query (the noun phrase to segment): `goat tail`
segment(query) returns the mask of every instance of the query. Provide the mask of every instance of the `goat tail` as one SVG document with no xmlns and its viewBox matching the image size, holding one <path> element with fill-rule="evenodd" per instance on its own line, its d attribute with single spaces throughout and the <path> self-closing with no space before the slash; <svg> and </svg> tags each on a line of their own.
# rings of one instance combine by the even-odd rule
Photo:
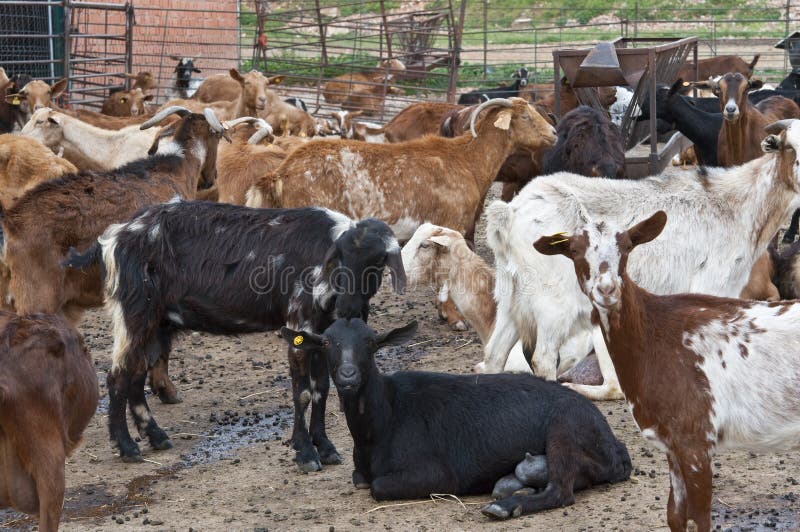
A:
<svg viewBox="0 0 800 532">
<path fill-rule="evenodd" d="M 83 254 L 73 247 L 69 248 L 66 258 L 61 263 L 62 267 L 75 269 L 81 271 L 83 271 L 102 262 L 102 247 L 96 240 Z"/>
<path fill-rule="evenodd" d="M 260 184 L 254 184 L 247 190 L 246 195 L 246 201 L 245 206 L 252 208 L 262 208 L 264 204 L 264 196 Z"/>
<path fill-rule="evenodd" d="M 749 65 L 749 70 L 751 74 L 753 73 L 755 66 L 759 60 L 760 58 L 760 54 L 755 54 L 753 59 Z"/>
<path fill-rule="evenodd" d="M 495 200 L 486 208 L 487 222 L 486 232 L 488 245 L 496 252 L 503 249 L 506 245 L 513 221 L 514 213 L 510 204 L 500 200 Z"/>
</svg>

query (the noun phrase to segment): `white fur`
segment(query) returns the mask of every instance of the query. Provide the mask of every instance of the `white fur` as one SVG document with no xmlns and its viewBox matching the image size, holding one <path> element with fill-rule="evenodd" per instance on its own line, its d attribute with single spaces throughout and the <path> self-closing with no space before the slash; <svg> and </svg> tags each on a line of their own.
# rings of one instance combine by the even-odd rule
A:
<svg viewBox="0 0 800 532">
<path fill-rule="evenodd" d="M 698 292 L 736 298 L 747 282 L 754 262 L 766 249 L 769 240 L 780 225 L 800 203 L 797 194 L 779 182 L 774 154 L 770 154 L 739 167 L 728 169 L 708 169 L 707 188 L 694 171 L 669 170 L 660 176 L 635 181 L 592 178 L 563 173 L 538 178 L 527 185 L 511 203 L 495 202 L 488 207 L 487 240 L 496 257 L 495 298 L 499 305 L 495 329 L 485 349 L 487 371 L 496 372 L 503 368 L 509 352 L 517 341 L 530 342 L 535 336 L 534 373 L 549 379 L 556 379 L 555 367 L 561 351 L 571 337 L 590 331 L 590 304 L 578 285 L 571 261 L 563 256 L 545 256 L 535 251 L 531 244 L 541 236 L 564 231 L 570 235 L 592 218 L 612 221 L 626 227 L 660 209 L 667 212 L 669 220 L 661 238 L 631 253 L 628 269 L 630 276 L 643 288 L 659 294 Z M 787 142 L 800 148 L 800 127 L 796 121 L 787 132 Z M 797 174 L 789 177 L 797 185 Z M 617 380 L 614 372 L 606 377 Z"/>
</svg>

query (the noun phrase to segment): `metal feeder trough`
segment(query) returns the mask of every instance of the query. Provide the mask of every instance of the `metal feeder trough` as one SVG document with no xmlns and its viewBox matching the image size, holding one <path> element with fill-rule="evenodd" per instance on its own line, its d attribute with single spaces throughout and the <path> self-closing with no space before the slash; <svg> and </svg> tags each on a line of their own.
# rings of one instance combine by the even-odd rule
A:
<svg viewBox="0 0 800 532">
<path fill-rule="evenodd" d="M 660 151 L 656 142 L 651 142 L 649 155 L 644 155 L 641 142 L 649 136 L 652 140 L 657 138 L 656 121 L 651 119 L 649 130 L 636 126 L 636 109 L 640 109 L 645 99 L 645 95 L 649 94 L 650 115 L 655 116 L 656 88 L 658 84 L 670 84 L 674 79 L 678 70 L 686 61 L 691 51 L 697 65 L 697 37 L 681 38 L 619 38 L 613 41 L 598 43 L 594 48 L 582 49 L 561 49 L 553 51 L 554 63 L 554 81 L 556 88 L 561 82 L 562 72 L 572 86 L 579 102 L 605 111 L 600 104 L 596 91 L 591 89 L 598 87 L 629 86 L 634 92 L 634 96 L 623 118 L 621 128 L 626 144 L 626 177 L 635 178 L 657 174 L 663 170 L 675 154 L 691 144 L 685 137 L 676 133 Z M 555 112 L 560 117 L 560 92 L 555 90 Z"/>
</svg>

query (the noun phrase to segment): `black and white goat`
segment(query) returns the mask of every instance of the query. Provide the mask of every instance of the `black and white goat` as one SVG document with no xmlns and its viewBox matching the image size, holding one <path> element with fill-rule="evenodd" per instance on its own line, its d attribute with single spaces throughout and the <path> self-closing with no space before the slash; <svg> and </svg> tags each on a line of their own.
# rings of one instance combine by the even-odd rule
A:
<svg viewBox="0 0 800 532">
<path fill-rule="evenodd" d="M 479 104 L 497 98 L 507 98 L 519 96 L 520 89 L 528 85 L 528 70 L 523 67 L 514 72 L 512 77 L 515 81 L 511 85 L 498 87 L 490 89 L 478 89 L 462 94 L 459 98 L 457 103 L 461 105 L 470 105 Z"/>
<path fill-rule="evenodd" d="M 547 471 L 542 492 L 533 494 L 529 491 L 514 493 L 482 508 L 485 514 L 500 519 L 573 504 L 573 492 L 596 484 L 618 482 L 629 478 L 632 464 L 625 445 L 616 439 L 601 412 L 588 400 L 558 384 L 528 375 L 454 375 L 424 372 L 398 372 L 384 377 L 375 365 L 374 354 L 378 347 L 406 342 L 416 330 L 416 322 L 379 335 L 359 319 L 338 319 L 321 334 L 282 327 L 281 334 L 290 346 L 309 347 L 327 359 L 327 365 L 338 392 L 354 443 L 352 481 L 357 488 L 369 488 L 374 499 L 422 498 L 434 493 L 470 494 L 489 493 L 500 478 L 513 473 L 528 452 L 546 461 Z"/>
<path fill-rule="evenodd" d="M 124 461 L 141 461 L 140 451 L 128 432 L 124 409 L 128 402 L 137 427 L 155 449 L 171 448 L 171 441 L 151 416 L 143 391 L 147 368 L 169 352 L 173 335 L 179 330 L 195 330 L 221 334 L 234 334 L 278 329 L 282 325 L 311 332 L 323 332 L 336 318 L 367 318 L 370 299 L 380 287 L 385 266 L 391 271 L 394 290 L 402 293 L 406 282 L 398 243 L 387 224 L 374 219 L 355 221 L 339 213 L 321 208 L 277 209 L 255 209 L 215 203 L 177 201 L 143 209 L 128 222 L 110 226 L 98 240 L 106 270 L 105 291 L 114 331 L 113 364 L 108 377 L 110 434 Z M 294 345 L 289 354 L 295 412 L 292 442 L 297 454 L 295 460 L 303 471 L 321 470 L 321 464 L 340 463 L 339 455 L 325 433 L 324 416 L 329 384 L 326 359 L 319 351 Z M 313 399 L 309 433 L 303 413 Z"/>
<path fill-rule="evenodd" d="M 168 98 L 173 99 L 177 98 L 182 99 L 190 98 L 195 93 L 203 79 L 192 77 L 194 73 L 200 73 L 202 70 L 194 66 L 194 57 L 188 57 L 170 56 L 170 58 L 178 62 L 174 70 L 175 76 L 174 86 L 168 90 Z"/>
</svg>

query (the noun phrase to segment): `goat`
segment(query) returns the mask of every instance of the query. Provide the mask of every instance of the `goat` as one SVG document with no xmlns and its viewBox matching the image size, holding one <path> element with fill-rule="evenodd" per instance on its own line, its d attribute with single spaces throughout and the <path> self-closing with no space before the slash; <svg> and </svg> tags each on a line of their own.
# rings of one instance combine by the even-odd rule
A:
<svg viewBox="0 0 800 532">
<path fill-rule="evenodd" d="M 193 79 L 192 76 L 195 73 L 201 73 L 201 70 L 194 65 L 194 58 L 188 57 L 170 56 L 170 59 L 178 62 L 174 70 L 175 76 L 174 87 L 170 90 L 170 98 L 185 99 L 192 97 L 201 83 L 201 80 Z"/>
<path fill-rule="evenodd" d="M 490 89 L 477 89 L 460 95 L 457 103 L 460 105 L 475 105 L 496 98 L 507 98 L 519 96 L 520 90 L 524 88 L 528 82 L 528 69 L 521 67 L 513 73 L 512 77 L 515 81 L 511 85 L 498 87 Z"/>
<path fill-rule="evenodd" d="M 133 84 L 131 85 L 130 90 L 141 89 L 143 93 L 147 94 L 157 87 L 156 78 L 148 71 L 142 71 L 136 74 L 128 73 L 124 74 L 125 78 L 134 80 Z"/>
<path fill-rule="evenodd" d="M 272 330 L 285 323 L 299 329 L 321 332 L 337 317 L 368 317 L 369 301 L 380 287 L 384 266 L 391 271 L 394 290 L 402 293 L 405 281 L 399 245 L 387 225 L 373 218 L 357 222 L 341 214 L 321 208 L 261 210 L 209 202 L 174 202 L 144 209 L 126 223 L 111 225 L 87 255 L 103 258 L 106 273 L 105 293 L 115 332 L 111 371 L 108 375 L 110 436 L 124 461 L 142 461 L 140 450 L 128 432 L 124 409 L 129 401 L 136 426 L 156 450 L 172 447 L 168 436 L 156 423 L 147 406 L 143 388 L 147 368 L 168 355 L 173 333 L 186 329 L 228 334 Z M 325 433 L 324 421 L 328 382 L 325 360 L 317 351 L 295 344 L 288 353 L 295 411 L 292 440 L 298 466 L 305 471 L 318 471 L 322 464 L 340 463 L 339 455 Z M 313 400 L 309 435 L 305 422 L 305 410 Z M 140 274 L 143 267 L 150 273 L 144 279 Z M 83 262 L 84 257 L 72 257 L 71 261 Z M 167 242 L 171 252 L 164 253 Z"/>
<path fill-rule="evenodd" d="M 58 530 L 65 490 L 65 461 L 80 443 L 82 435 L 98 405 L 98 384 L 93 362 L 79 334 L 60 317 L 40 314 L 21 317 L 0 310 L 0 431 L 0 508 L 10 507 L 39 517 L 39 531 L 54 532 Z"/>
<path fill-rule="evenodd" d="M 10 272 L 10 294 L 17 312 L 24 314 L 32 312 L 63 313 L 74 323 L 78 322 L 84 309 L 99 306 L 103 303 L 99 267 L 86 272 L 62 269 L 60 262 L 71 246 L 81 249 L 91 245 L 109 224 L 124 220 L 139 208 L 179 196 L 192 199 L 196 192 L 199 178 L 212 185 L 214 179 L 217 143 L 225 131 L 210 109 L 202 115 L 193 114 L 183 108 L 172 108 L 159 113 L 141 127 L 150 128 L 171 114 L 178 114 L 183 118 L 159 133 L 163 136 L 173 134 L 172 140 L 159 143 L 159 136 L 153 144 L 153 155 L 107 172 L 80 172 L 42 183 L 30 190 L 2 214 L 1 224 L 5 238 L 5 260 Z M 175 402 L 177 396 L 171 383 L 153 380 L 153 388 L 164 401 Z"/>
<path fill-rule="evenodd" d="M 196 113 L 201 113 L 206 108 L 212 109 L 219 120 L 230 120 L 244 116 L 254 116 L 258 112 L 263 111 L 268 102 L 269 92 L 267 88 L 269 81 L 260 72 L 253 70 L 243 75 L 237 69 L 230 69 L 229 76 L 238 83 L 240 90 L 237 98 L 231 101 L 225 100 L 208 103 L 199 102 L 195 100 L 185 99 L 172 100 L 163 105 L 159 110 L 175 106 L 187 108 Z"/>
<path fill-rule="evenodd" d="M 302 99 L 294 97 L 290 97 L 292 98 L 287 98 L 284 102 L 297 108 L 305 112 L 308 112 L 308 108 L 306 104 Z"/>
<path fill-rule="evenodd" d="M 572 236 L 560 235 L 540 238 L 534 245 L 537 251 L 549 255 L 562 254 L 573 261 L 578 284 L 592 306 L 593 320 L 599 323 L 629 408 L 645 440 L 667 454 L 670 472 L 670 492 L 666 518 L 671 531 L 695 530 L 705 532 L 711 531 L 712 473 L 711 459 L 717 452 L 730 450 L 773 451 L 796 447 L 800 438 L 800 410 L 796 397 L 800 374 L 797 364 L 796 324 L 800 316 L 800 303 L 762 303 L 696 294 L 658 296 L 639 287 L 628 274 L 626 264 L 633 249 L 656 238 L 667 223 L 667 215 L 662 210 L 626 230 L 614 222 L 588 223 Z M 774 137 L 764 142 L 778 150 L 786 137 Z M 788 133 L 797 135 L 797 120 Z"/>
<path fill-rule="evenodd" d="M 473 494 L 489 492 L 499 478 L 512 472 L 528 452 L 543 457 L 547 471 L 538 474 L 543 491 L 533 496 L 513 495 L 485 506 L 482 512 L 498 519 L 574 504 L 573 492 L 596 484 L 621 482 L 629 477 L 633 467 L 625 445 L 616 439 L 598 407 L 562 386 L 527 375 L 503 375 L 475 376 L 420 372 L 398 372 L 387 376 L 380 373 L 374 361 L 374 351 L 383 346 L 401 344 L 413 337 L 417 322 L 377 335 L 361 319 L 338 319 L 321 334 L 283 327 L 280 335 L 292 346 L 307 346 L 322 353 L 337 390 L 354 443 L 352 480 L 356 488 L 368 489 L 375 500 L 422 498 L 434 493 Z"/>
<path fill-rule="evenodd" d="M 379 62 L 376 68 L 368 72 L 353 72 L 338 76 L 327 82 L 323 87 L 323 96 L 326 102 L 333 104 L 341 104 L 345 102 L 350 92 L 369 89 L 370 85 L 378 84 L 382 84 L 389 81 L 395 74 L 405 71 L 405 65 L 400 61 L 396 59 L 386 59 Z"/>
<path fill-rule="evenodd" d="M 289 135 L 289 134 L 307 137 L 316 135 L 317 129 L 317 123 L 311 115 L 299 108 L 286 102 L 282 101 L 277 93 L 268 89 L 265 92 L 266 101 L 264 107 L 259 110 L 258 116 L 266 121 L 273 129 L 275 135 Z"/>
<path fill-rule="evenodd" d="M 341 104 L 342 110 L 353 111 L 361 111 L 364 115 L 373 116 L 381 113 L 384 103 L 387 94 L 404 94 L 400 89 L 382 84 L 375 84 L 371 85 L 363 85 L 356 90 L 351 90 L 345 99 Z M 391 77 L 388 77 L 386 81 L 391 83 Z"/>
<path fill-rule="evenodd" d="M 140 87 L 129 91 L 119 91 L 112 94 L 104 101 L 101 112 L 106 115 L 121 117 L 125 117 L 143 115 L 147 114 L 146 102 L 152 101 L 155 95 L 149 94 L 145 94 Z"/>
<path fill-rule="evenodd" d="M 138 126 L 150 119 L 154 115 L 146 108 L 145 114 L 138 114 L 134 116 L 121 117 L 115 116 L 111 116 L 85 109 L 63 110 L 58 111 L 64 114 L 78 119 L 83 122 L 102 129 L 111 130 L 119 130 L 134 125 Z M 168 119 L 170 123 L 174 120 Z"/>
<path fill-rule="evenodd" d="M 68 80 L 64 78 L 58 81 L 51 86 L 40 80 L 33 80 L 26 84 L 19 92 L 12 94 L 5 94 L 6 102 L 18 107 L 22 117 L 23 123 L 29 121 L 33 113 L 41 108 L 52 107 L 52 100 L 60 96 L 63 91 L 67 88 Z"/>
<path fill-rule="evenodd" d="M 56 152 L 62 152 L 64 157 L 81 170 L 111 170 L 146 156 L 159 132 L 159 128 L 142 131 L 139 125 L 133 125 L 117 130 L 109 130 L 96 127 L 64 113 L 47 108 L 42 108 L 35 112 L 29 122 L 23 127 L 21 134 L 35 139 Z"/>
<path fill-rule="evenodd" d="M 5 99 L 8 94 L 16 93 L 19 88 L 18 82 L 19 76 L 8 77 L 4 69 L 0 66 L 0 134 L 5 133 L 9 133 L 24 126 L 25 119 L 23 114 L 20 110 L 20 105 L 14 105 Z M 22 83 L 27 83 L 27 81 L 22 81 Z"/>
<path fill-rule="evenodd" d="M 697 80 L 705 80 L 730 73 L 738 73 L 749 79 L 752 75 L 756 64 L 760 58 L 760 54 L 755 54 L 753 60 L 748 64 L 741 57 L 733 55 L 723 55 L 710 58 L 702 59 L 698 61 L 698 69 Z M 687 62 L 679 68 L 674 79 L 694 80 L 696 71 L 694 63 Z"/>
<path fill-rule="evenodd" d="M 435 135 L 439 134 L 441 122 L 449 111 L 464 109 L 464 106 L 443 102 L 420 102 L 410 104 L 393 117 L 382 129 L 387 142 L 395 143 L 417 139 L 425 135 Z"/>
<path fill-rule="evenodd" d="M 588 176 L 600 177 L 623 178 L 625 171 L 625 161 L 624 140 L 618 127 L 609 120 L 604 113 L 588 106 L 580 106 L 565 115 L 558 123 L 556 128 L 558 139 L 555 145 L 544 153 L 543 173 L 548 174 L 565 171 Z"/>
<path fill-rule="evenodd" d="M 73 173 L 77 171 L 76 167 L 65 159 L 56 155 L 49 149 L 38 141 L 21 136 L 5 134 L 0 136 L 0 208 L 8 208 L 26 191 L 41 182 L 53 179 L 67 173 Z"/>
<path fill-rule="evenodd" d="M 747 91 L 761 86 L 760 80 L 748 80 L 744 75 L 728 73 L 721 77 L 718 82 L 711 82 L 712 89 L 719 97 L 720 110 L 724 119 L 718 140 L 717 161 L 720 166 L 731 166 L 741 164 L 759 157 L 761 152 L 760 148 L 764 128 L 772 121 L 783 118 L 800 118 L 800 108 L 793 101 L 783 98 L 781 108 L 783 113 L 763 113 L 757 108 L 750 106 Z"/>
<path fill-rule="evenodd" d="M 272 128 L 261 119 L 257 119 L 256 129 L 249 127 L 239 126 L 230 143 L 221 144 L 218 149 L 216 186 L 218 191 L 218 201 L 238 205 L 244 205 L 246 201 L 246 192 L 262 176 L 276 169 L 292 150 L 303 143 L 304 139 L 297 137 L 278 138 L 272 143 L 265 145 L 260 143 L 260 138 L 271 135 Z M 227 126 L 234 128 L 237 121 L 248 121 L 248 118 L 230 121 Z"/>
<path fill-rule="evenodd" d="M 608 108 L 612 123 L 619 127 L 622 127 L 622 121 L 633 99 L 634 93 L 629 88 L 617 86 L 615 88 L 615 100 Z M 641 115 L 641 109 L 637 106 L 630 115 L 635 118 Z"/>
<path fill-rule="evenodd" d="M 236 79 L 227 74 L 215 74 L 208 77 L 201 83 L 193 97 L 196 101 L 207 103 L 212 103 L 220 101 L 232 101 L 237 99 L 241 93 L 242 88 Z M 278 84 L 283 80 L 285 76 L 282 75 L 278 76 L 265 77 L 268 86 Z"/>
<path fill-rule="evenodd" d="M 436 291 L 440 315 L 446 313 L 443 317 L 455 329 L 464 330 L 467 326 L 460 321 L 465 318 L 474 326 L 481 342 L 485 344 L 490 336 L 494 325 L 496 306 L 493 296 L 494 284 L 494 271 L 470 248 L 462 235 L 456 231 L 424 222 L 403 247 L 401 254 L 409 285 L 432 286 Z M 503 371 L 531 373 L 530 366 L 521 352 L 512 352 Z M 454 308 L 445 306 L 449 300 Z"/>
<path fill-rule="evenodd" d="M 551 145 L 555 139 L 554 130 L 526 101 L 516 98 L 509 100 L 490 100 L 476 108 L 472 116 L 472 134 L 452 139 L 429 137 L 398 144 L 374 144 L 345 140 L 314 140 L 294 150 L 275 172 L 264 177 L 248 191 L 248 206 L 258 207 L 270 204 L 285 207 L 319 205 L 339 210 L 352 217 L 376 217 L 389 223 L 401 241 L 407 240 L 421 223 L 427 221 L 465 232 L 473 231 L 476 211 L 481 207 L 480 203 L 503 162 L 516 149 L 538 150 Z M 487 112 L 476 128 L 475 119 L 485 108 Z M 349 187 L 340 186 L 348 181 Z"/>
<path fill-rule="evenodd" d="M 753 267 L 746 285 L 738 297 L 744 299 L 768 301 L 779 301 L 781 297 L 777 286 L 772 282 L 776 275 L 774 260 L 768 250 L 758 258 Z"/>
<path fill-rule="evenodd" d="M 624 223 L 660 208 L 682 222 L 668 226 L 665 238 L 632 258 L 629 267 L 633 278 L 649 290 L 664 294 L 690 291 L 737 298 L 746 284 L 755 262 L 764 252 L 782 222 L 800 203 L 800 190 L 789 159 L 792 142 L 800 150 L 800 139 L 789 135 L 784 150 L 730 169 L 701 168 L 694 172 L 668 171 L 661 175 L 640 180 L 608 180 L 561 173 L 532 180 L 511 203 L 493 202 L 487 209 L 487 240 L 496 257 L 496 298 L 498 305 L 495 330 L 485 349 L 485 367 L 488 372 L 502 371 L 509 350 L 519 338 L 527 350 L 535 346 L 532 362 L 534 373 L 552 380 L 574 360 L 581 358 L 594 346 L 604 379 L 603 387 L 575 387 L 590 398 L 601 399 L 621 396 L 599 329 L 591 330 L 590 309 L 573 277 L 566 275 L 557 258 L 544 257 L 523 244 L 531 236 L 576 230 L 589 215 Z M 651 263 L 670 265 L 669 271 L 653 271 Z"/>
</svg>

